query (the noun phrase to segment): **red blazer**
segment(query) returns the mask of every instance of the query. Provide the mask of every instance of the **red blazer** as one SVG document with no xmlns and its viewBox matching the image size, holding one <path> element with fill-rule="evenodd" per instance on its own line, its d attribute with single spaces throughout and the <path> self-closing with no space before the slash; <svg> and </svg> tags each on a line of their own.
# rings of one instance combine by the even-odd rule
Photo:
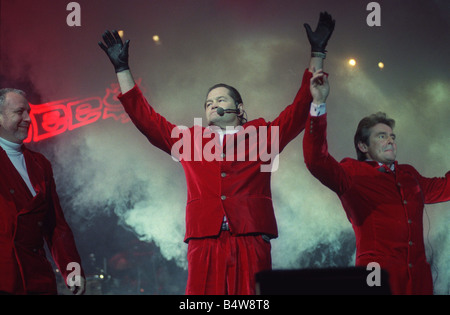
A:
<svg viewBox="0 0 450 315">
<path fill-rule="evenodd" d="M 246 123 L 238 134 L 225 136 L 223 147 L 218 144 L 223 151 L 215 152 L 218 158 L 222 152 L 226 154 L 230 149 L 234 149 L 234 154 L 232 160 L 227 156 L 222 162 L 220 158 L 207 162 L 203 157 L 200 161 L 180 159 L 185 172 L 187 185 L 186 228 L 185 239 L 215 236 L 219 234 L 224 215 L 227 216 L 231 232 L 235 234 L 248 234 L 257 233 L 266 234 L 272 237 L 277 237 L 278 231 L 272 201 L 270 185 L 271 172 L 261 172 L 261 166 L 265 163 L 259 153 L 255 160 L 250 159 L 256 148 L 249 136 L 245 138 L 245 157 L 237 156 L 238 139 L 243 139 L 241 135 L 250 129 L 256 130 L 258 138 L 263 137 L 268 141 L 266 145 L 269 151 L 271 147 L 271 126 L 279 127 L 279 152 L 304 129 L 309 107 L 312 100 L 309 89 L 310 72 L 306 70 L 303 77 L 302 85 L 293 102 L 272 122 L 267 122 L 261 118 Z M 136 85 L 132 90 L 118 96 L 130 118 L 137 127 L 148 139 L 153 145 L 170 154 L 174 145 L 179 145 L 180 138 L 186 144 L 185 140 L 198 144 L 190 153 L 191 157 L 202 152 L 211 140 L 220 141 L 210 129 L 199 126 L 189 127 L 189 136 L 181 136 L 177 126 L 169 122 L 150 106 Z M 261 134 L 259 127 L 267 128 L 267 135 Z M 232 139 L 234 146 L 226 147 Z M 184 153 L 187 147 L 182 147 L 180 151 Z"/>
<path fill-rule="evenodd" d="M 326 134 L 326 114 L 318 117 L 310 117 L 307 122 L 308 132 L 305 132 L 303 146 L 305 162 L 311 173 L 325 185 L 334 191 L 339 197 L 356 236 L 356 265 L 365 266 L 370 262 L 378 262 L 389 274 L 391 290 L 393 294 L 433 294 L 433 286 L 430 267 L 426 260 L 423 232 L 423 214 L 424 204 L 441 202 L 450 200 L 450 172 L 443 178 L 426 178 L 420 175 L 412 166 L 395 163 L 395 172 L 381 172 L 377 162 L 362 162 L 347 157 L 339 163 L 328 153 Z"/>
<path fill-rule="evenodd" d="M 55 275 L 50 263 L 46 258 L 44 247 L 45 240 L 55 262 L 65 279 L 72 270 L 66 271 L 67 263 L 74 262 L 81 263 L 71 230 L 65 220 L 56 191 L 52 170 L 50 163 L 43 155 L 24 148 L 24 155 L 30 180 L 37 194 L 33 198 L 30 191 L 2 148 L 0 148 L 0 285 L 0 291 L 12 294 L 57 294 Z"/>
</svg>

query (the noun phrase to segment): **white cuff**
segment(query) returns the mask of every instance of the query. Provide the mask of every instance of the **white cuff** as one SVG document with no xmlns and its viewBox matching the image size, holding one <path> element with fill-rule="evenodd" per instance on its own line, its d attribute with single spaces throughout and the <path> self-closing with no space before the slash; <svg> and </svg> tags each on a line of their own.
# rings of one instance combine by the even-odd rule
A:
<svg viewBox="0 0 450 315">
<path fill-rule="evenodd" d="M 320 116 L 326 113 L 326 103 L 316 104 L 312 102 L 311 104 L 310 111 L 310 115 L 313 116 Z"/>
</svg>

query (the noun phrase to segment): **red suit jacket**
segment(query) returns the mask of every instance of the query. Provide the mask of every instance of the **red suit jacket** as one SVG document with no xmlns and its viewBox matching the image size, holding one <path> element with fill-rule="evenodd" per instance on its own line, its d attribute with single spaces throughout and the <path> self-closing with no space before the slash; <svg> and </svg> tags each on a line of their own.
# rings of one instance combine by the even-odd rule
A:
<svg viewBox="0 0 450 315">
<path fill-rule="evenodd" d="M 43 155 L 24 148 L 24 156 L 30 180 L 36 192 L 37 196 L 33 197 L 27 186 L 2 148 L 0 150 L 0 292 L 12 294 L 57 294 L 55 275 L 50 263 L 46 258 L 44 247 L 44 239 L 54 259 L 65 280 L 72 270 L 66 271 L 67 263 L 74 262 L 81 263 L 71 230 L 65 220 L 56 191 L 52 170 L 50 163 Z"/>
<path fill-rule="evenodd" d="M 430 267 L 426 260 L 423 233 L 423 216 L 424 204 L 441 202 L 450 200 L 450 171 L 446 174 L 445 178 L 426 178 L 420 175 L 412 166 L 395 163 L 395 172 L 381 172 L 377 162 L 363 162 L 348 158 L 343 159 L 339 164 L 328 152 L 326 136 L 326 114 L 318 117 L 310 117 L 307 122 L 308 130 L 305 134 L 303 145 L 305 163 L 313 175 L 337 194 L 341 201 L 348 218 L 352 225 L 356 238 L 356 265 L 365 266 L 371 262 L 376 262 L 389 273 L 391 290 L 393 294 L 433 294 L 433 285 Z"/>
<path fill-rule="evenodd" d="M 304 129 L 309 107 L 312 100 L 309 89 L 310 72 L 306 70 L 304 74 L 301 87 L 294 100 L 273 122 L 267 122 L 261 118 L 246 123 L 238 134 L 225 136 L 223 146 L 217 145 L 224 151 L 216 153 L 218 158 L 221 153 L 227 154 L 230 150 L 234 149 L 233 158 L 219 158 L 208 161 L 204 158 L 197 162 L 193 157 L 197 154 L 201 154 L 206 147 L 211 145 L 211 141 L 220 141 L 210 129 L 199 126 L 195 126 L 188 129 L 188 136 L 180 136 L 180 128 L 169 122 L 152 108 L 148 103 L 137 86 L 126 93 L 118 96 L 130 118 L 137 127 L 148 139 L 153 145 L 170 154 L 174 145 L 178 145 L 181 138 L 183 142 L 182 152 L 190 147 L 189 143 L 194 144 L 190 153 L 191 160 L 181 158 L 180 161 L 184 169 L 187 183 L 186 229 L 185 239 L 186 243 L 190 238 L 199 238 L 219 235 L 224 215 L 226 215 L 229 223 L 230 231 L 234 234 L 240 235 L 257 233 L 266 234 L 272 237 L 277 237 L 278 233 L 271 195 L 270 182 L 271 172 L 261 172 L 261 166 L 265 164 L 258 151 L 256 160 L 251 159 L 257 147 L 249 137 L 245 137 L 245 157 L 237 156 L 240 136 L 250 129 L 256 130 L 258 138 L 266 138 L 268 151 L 271 147 L 272 131 L 271 127 L 278 127 L 279 135 L 275 141 L 279 140 L 279 152 Z M 266 128 L 267 135 L 260 133 L 260 127 Z M 232 139 L 234 144 L 233 149 L 227 145 Z"/>
</svg>

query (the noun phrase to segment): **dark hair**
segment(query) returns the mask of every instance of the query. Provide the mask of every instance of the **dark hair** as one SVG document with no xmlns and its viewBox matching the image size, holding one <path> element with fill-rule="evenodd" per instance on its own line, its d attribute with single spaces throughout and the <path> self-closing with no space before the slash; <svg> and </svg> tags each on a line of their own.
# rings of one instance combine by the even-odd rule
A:
<svg viewBox="0 0 450 315">
<path fill-rule="evenodd" d="M 239 104 L 243 103 L 242 98 L 240 94 L 237 89 L 232 86 L 222 83 L 218 83 L 208 89 L 208 91 L 206 95 L 208 96 L 211 91 L 217 88 L 218 88 L 222 87 L 227 89 L 230 96 L 234 101 L 237 109 Z M 242 114 L 238 116 L 238 118 L 241 124 L 242 125 L 247 122 L 247 118 L 243 116 L 247 114 L 246 113 L 244 109 Z M 206 102 L 204 105 L 206 109 Z"/>
<path fill-rule="evenodd" d="M 377 124 L 380 123 L 388 125 L 392 130 L 395 125 L 395 120 L 388 118 L 386 114 L 382 112 L 379 112 L 363 118 L 359 123 L 354 137 L 354 143 L 357 155 L 358 161 L 363 161 L 366 159 L 366 155 L 357 147 L 359 142 L 369 145 L 370 129 Z"/>
</svg>

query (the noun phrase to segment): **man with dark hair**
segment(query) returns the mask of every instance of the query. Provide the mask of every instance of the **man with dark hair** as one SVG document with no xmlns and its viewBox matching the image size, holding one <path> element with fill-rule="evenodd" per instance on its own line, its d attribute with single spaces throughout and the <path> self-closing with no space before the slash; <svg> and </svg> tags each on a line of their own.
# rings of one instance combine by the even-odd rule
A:
<svg viewBox="0 0 450 315">
<path fill-rule="evenodd" d="M 426 258 L 423 234 L 423 216 L 424 204 L 450 201 L 450 171 L 442 178 L 427 178 L 422 176 L 410 165 L 398 164 L 396 160 L 397 145 L 393 131 L 394 120 L 387 118 L 384 113 L 377 113 L 362 119 L 358 126 L 354 141 L 358 159 L 345 158 L 339 163 L 328 153 L 326 136 L 327 118 L 325 102 L 329 93 L 328 77 L 321 73 L 311 78 L 311 91 L 313 99 L 303 143 L 304 159 L 309 170 L 314 176 L 338 195 L 349 220 L 354 230 L 356 239 L 356 265 L 365 267 L 370 263 L 375 262 L 388 272 L 390 288 L 393 294 L 433 294 L 433 286 L 431 270 Z"/>
<path fill-rule="evenodd" d="M 255 159 L 248 158 L 257 150 L 251 138 L 272 143 L 276 141 L 280 151 L 304 129 L 310 103 L 309 80 L 315 69 L 322 69 L 326 45 L 334 29 L 334 21 L 329 14 L 322 12 L 316 31 L 312 32 L 306 25 L 307 32 L 312 48 L 309 71 L 305 71 L 301 87 L 292 104 L 286 107 L 274 121 L 268 122 L 261 118 L 245 123 L 242 99 L 234 88 L 222 84 L 209 90 L 205 102 L 205 111 L 208 127 L 195 126 L 181 132 L 181 128 L 169 122 L 150 106 L 135 83 L 128 66 L 128 40 L 124 44 L 116 31 L 104 33 L 100 47 L 106 52 L 114 66 L 122 93 L 118 97 L 133 122 L 152 144 L 170 154 L 180 153 L 173 147 L 182 142 L 183 153 L 176 156 L 184 168 L 187 182 L 186 229 L 185 240 L 188 244 L 188 279 L 186 289 L 186 294 L 255 294 L 255 274 L 260 271 L 271 269 L 271 249 L 270 240 L 278 235 L 270 188 L 270 171 L 261 171 L 267 167 L 261 151 L 254 155 Z M 214 146 L 213 159 L 202 157 L 212 141 Z M 240 153 L 238 140 L 250 130 L 253 136 L 243 138 L 244 151 Z M 180 137 L 180 133 L 187 136 Z"/>
<path fill-rule="evenodd" d="M 371 133 L 372 129 L 371 128 L 380 123 L 389 126 L 393 130 L 395 125 L 395 121 L 393 119 L 387 118 L 386 113 L 378 112 L 362 119 L 358 125 L 354 138 L 354 143 L 357 155 L 358 161 L 365 161 L 367 158 L 365 150 L 365 146 L 369 146 L 369 140 Z M 394 139 L 395 141 L 395 135 L 393 135 Z M 395 159 L 395 155 L 393 158 Z"/>
<path fill-rule="evenodd" d="M 227 89 L 227 93 L 233 100 L 235 105 L 235 109 L 237 112 L 237 117 L 239 121 L 239 125 L 242 125 L 247 122 L 246 113 L 244 109 L 243 108 L 243 103 L 242 98 L 240 94 L 237 90 L 237 89 L 229 85 L 222 83 L 218 83 L 220 84 L 216 84 L 209 89 L 206 96 L 207 100 L 205 102 L 205 109 L 206 111 L 207 107 L 211 105 L 211 100 L 208 101 L 208 96 L 210 92 L 218 88 L 223 88 Z M 214 123 L 210 121 L 209 124 L 210 124 Z"/>
<path fill-rule="evenodd" d="M 55 275 L 45 253 L 44 246 L 45 241 L 55 262 L 68 285 L 74 294 L 83 294 L 85 290 L 85 281 L 80 259 L 71 230 L 64 217 L 56 190 L 51 164 L 42 154 L 30 150 L 23 145 L 23 141 L 27 138 L 31 123 L 30 112 L 30 106 L 23 91 L 15 89 L 0 89 L 0 254 L 0 292 L 6 294 L 57 294 Z"/>
</svg>

